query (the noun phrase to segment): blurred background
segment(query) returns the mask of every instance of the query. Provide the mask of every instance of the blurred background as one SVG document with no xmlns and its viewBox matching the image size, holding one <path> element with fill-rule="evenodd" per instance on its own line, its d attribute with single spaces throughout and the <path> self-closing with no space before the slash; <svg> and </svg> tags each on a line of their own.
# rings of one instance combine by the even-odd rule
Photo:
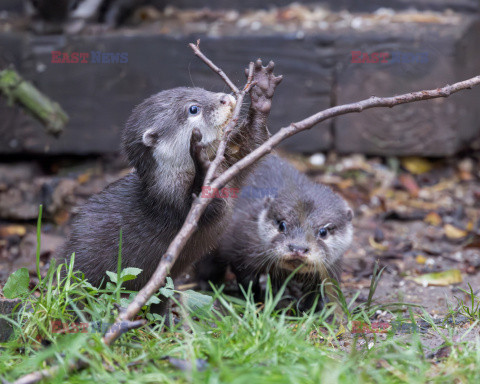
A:
<svg viewBox="0 0 480 384">
<path fill-rule="evenodd" d="M 120 132 L 133 107 L 155 92 L 178 86 L 198 86 L 214 91 L 228 91 L 216 75 L 191 53 L 188 43 L 201 39 L 201 49 L 239 85 L 244 83 L 243 70 L 251 59 L 275 60 L 277 73 L 285 77 L 275 96 L 269 127 L 272 132 L 321 110 L 374 96 L 388 96 L 451 84 L 480 74 L 480 2 L 476 0 L 351 0 L 305 1 L 149 0 L 0 0 L 0 199 L 0 283 L 14 270 L 26 266 L 34 275 L 35 229 L 39 203 L 44 205 L 42 260 L 44 267 L 68 232 L 71 218 L 86 199 L 131 170 L 119 152 Z M 480 86 L 450 97 L 338 117 L 284 142 L 280 150 L 302 171 L 340 192 L 355 209 L 356 244 L 347 256 L 344 280 L 358 288 L 368 279 L 375 258 L 388 267 L 384 293 L 387 297 L 403 284 L 398 275 L 460 268 L 465 279 L 478 285 L 480 202 Z M 427 305 L 436 306 L 436 301 L 424 296 Z"/>
</svg>

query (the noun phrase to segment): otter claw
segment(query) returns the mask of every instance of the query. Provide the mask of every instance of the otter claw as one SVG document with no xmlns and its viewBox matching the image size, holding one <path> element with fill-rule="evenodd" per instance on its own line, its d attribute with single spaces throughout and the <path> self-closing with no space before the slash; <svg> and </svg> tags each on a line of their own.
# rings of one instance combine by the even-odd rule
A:
<svg viewBox="0 0 480 384">
<path fill-rule="evenodd" d="M 254 68 L 253 79 L 256 83 L 251 92 L 252 108 L 258 112 L 265 114 L 269 113 L 271 106 L 271 101 L 273 97 L 276 86 L 282 81 L 283 77 L 274 75 L 273 72 L 275 65 L 273 61 L 270 61 L 266 67 L 263 67 L 261 59 L 258 59 L 254 64 Z M 248 78 L 248 69 L 245 70 L 246 75 Z"/>
<path fill-rule="evenodd" d="M 268 73 L 272 73 L 274 68 L 274 62 L 272 61 L 270 61 L 266 68 L 266 70 Z"/>
</svg>

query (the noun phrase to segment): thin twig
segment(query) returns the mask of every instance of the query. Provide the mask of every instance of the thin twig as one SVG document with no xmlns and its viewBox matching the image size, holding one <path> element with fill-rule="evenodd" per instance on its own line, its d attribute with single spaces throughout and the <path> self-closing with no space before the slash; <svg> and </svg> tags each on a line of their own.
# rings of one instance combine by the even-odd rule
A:
<svg viewBox="0 0 480 384">
<path fill-rule="evenodd" d="M 217 66 L 201 52 L 199 48 L 200 40 L 197 40 L 197 44 L 190 43 L 189 45 L 192 49 L 195 55 L 205 62 L 207 66 L 208 66 L 222 78 L 226 84 L 230 87 L 233 92 L 237 95 L 239 94 L 239 90 L 223 71 Z"/>
<path fill-rule="evenodd" d="M 299 122 L 293 123 L 288 126 L 282 128 L 267 141 L 246 156 L 230 167 L 224 172 L 212 183 L 211 188 L 221 188 L 239 172 L 249 166 L 262 157 L 272 151 L 279 143 L 295 134 L 308 129 L 321 122 L 334 117 L 355 112 L 361 112 L 367 109 L 378 107 L 387 107 L 391 108 L 397 105 L 436 98 L 447 97 L 461 90 L 470 89 L 475 86 L 480 84 L 480 76 L 476 76 L 467 80 L 433 90 L 429 90 L 414 92 L 386 98 L 380 98 L 373 96 L 367 99 L 354 103 L 332 107 L 309 117 Z"/>
</svg>

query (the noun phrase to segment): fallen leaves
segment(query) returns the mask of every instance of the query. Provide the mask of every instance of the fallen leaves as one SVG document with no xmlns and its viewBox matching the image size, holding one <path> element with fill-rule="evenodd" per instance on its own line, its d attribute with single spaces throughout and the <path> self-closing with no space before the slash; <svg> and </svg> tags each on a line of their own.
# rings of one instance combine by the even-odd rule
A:
<svg viewBox="0 0 480 384">
<path fill-rule="evenodd" d="M 440 215 L 436 212 L 432 211 L 425 216 L 424 221 L 429 224 L 435 226 L 440 226 L 442 223 L 442 219 Z"/>
<path fill-rule="evenodd" d="M 0 237 L 2 238 L 6 238 L 12 236 L 18 236 L 22 237 L 26 235 L 26 230 L 25 226 L 21 225 L 8 225 L 10 226 L 6 226 L 0 227 Z"/>
<path fill-rule="evenodd" d="M 456 227 L 450 224 L 445 224 L 443 229 L 447 238 L 451 240 L 456 240 L 465 238 L 468 234 L 468 232 L 459 228 Z"/>
<path fill-rule="evenodd" d="M 370 236 L 368 240 L 371 247 L 379 251 L 380 251 L 384 252 L 388 250 L 388 246 L 387 245 L 376 241 L 373 236 Z"/>
<path fill-rule="evenodd" d="M 461 283 L 463 280 L 460 270 L 456 269 L 447 270 L 447 271 L 424 274 L 416 277 L 408 277 L 406 278 L 413 281 L 416 283 L 425 287 L 430 286 L 446 286 Z"/>
<path fill-rule="evenodd" d="M 404 173 L 399 176 L 399 181 L 402 186 L 408 191 L 411 196 L 415 198 L 419 196 L 420 189 L 417 183 L 412 175 L 405 173 Z"/>
<path fill-rule="evenodd" d="M 401 159 L 401 163 L 403 167 L 411 173 L 417 175 L 419 175 L 427 172 L 431 170 L 433 167 L 432 163 L 426 159 L 419 157 L 405 157 Z"/>
</svg>

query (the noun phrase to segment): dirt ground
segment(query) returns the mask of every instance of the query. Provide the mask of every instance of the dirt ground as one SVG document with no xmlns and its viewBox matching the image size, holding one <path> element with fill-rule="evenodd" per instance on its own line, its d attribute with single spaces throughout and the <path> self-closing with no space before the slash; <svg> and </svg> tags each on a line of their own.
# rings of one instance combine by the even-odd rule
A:
<svg viewBox="0 0 480 384">
<path fill-rule="evenodd" d="M 440 321 L 447 315 L 449 306 L 456 307 L 459 299 L 470 299 L 460 288 L 468 289 L 468 283 L 478 295 L 480 284 L 480 153 L 469 153 L 455 158 L 432 160 L 416 158 L 368 158 L 358 155 L 345 156 L 317 154 L 311 157 L 284 154 L 300 170 L 307 173 L 312 179 L 329 185 L 345 197 L 355 210 L 354 224 L 355 232 L 353 245 L 345 256 L 342 284 L 343 291 L 350 297 L 360 290 L 359 302 L 366 300 L 375 261 L 385 269 L 375 294 L 374 302 L 384 304 L 401 302 L 419 305 L 414 311 L 419 313 L 421 307 Z M 41 260 L 44 271 L 53 253 L 68 235 L 71 218 L 87 198 L 130 171 L 120 157 L 114 156 L 106 158 L 58 158 L 29 161 L 0 163 L 0 288 L 11 272 L 26 266 L 35 282 L 36 221 L 40 202 L 45 207 L 42 228 Z M 441 345 L 442 340 L 425 332 L 423 336 L 431 347 Z M 444 271 L 443 275 L 426 276 L 427 281 L 421 281 L 422 275 Z M 379 311 L 377 320 L 392 318 Z M 410 316 L 406 307 L 399 307 L 406 317 Z M 465 321 L 458 326 L 460 331 L 468 325 Z M 471 333 L 469 337 L 478 336 L 478 330 Z"/>
</svg>

